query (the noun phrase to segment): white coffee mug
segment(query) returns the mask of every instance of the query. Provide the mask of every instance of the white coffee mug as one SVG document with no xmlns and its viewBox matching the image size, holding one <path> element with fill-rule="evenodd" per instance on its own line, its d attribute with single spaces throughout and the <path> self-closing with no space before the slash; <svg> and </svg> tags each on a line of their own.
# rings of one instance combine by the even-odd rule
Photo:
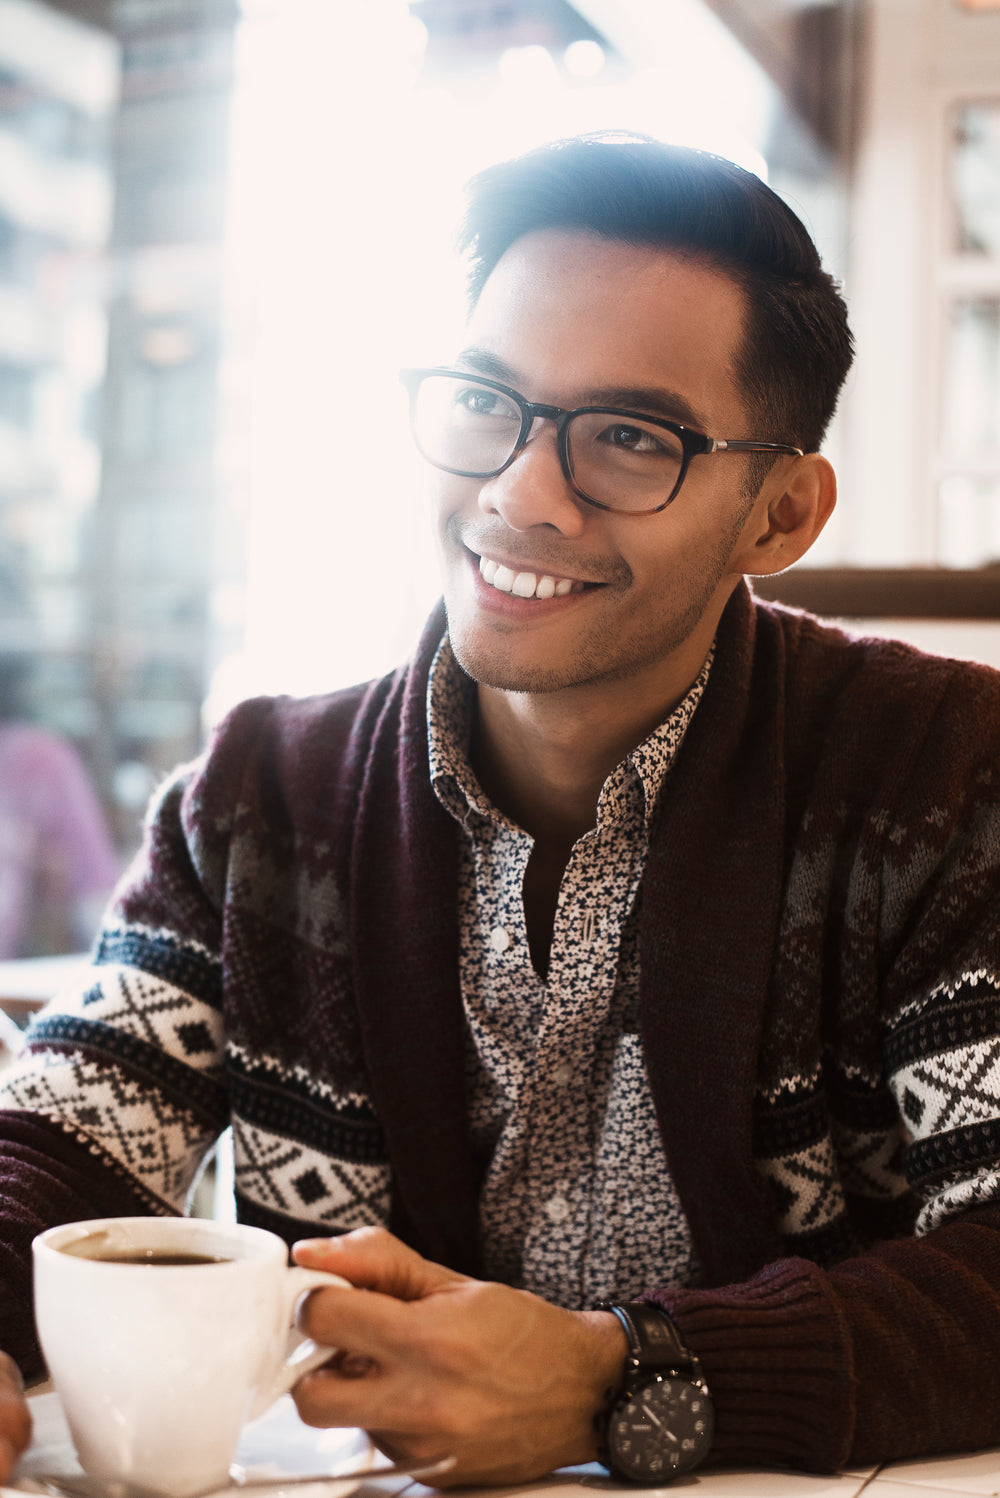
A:
<svg viewBox="0 0 1000 1498">
<path fill-rule="evenodd" d="M 180 1498 L 226 1483 L 241 1429 L 307 1372 L 325 1362 L 333 1352 L 300 1337 L 289 1355 L 289 1331 L 298 1299 L 311 1289 L 348 1283 L 338 1276 L 287 1265 L 287 1245 L 273 1233 L 252 1227 L 200 1219 L 124 1217 L 92 1220 L 49 1229 L 34 1240 L 35 1311 L 42 1349 L 84 1470 L 93 1477 L 157 1487 Z"/>
</svg>

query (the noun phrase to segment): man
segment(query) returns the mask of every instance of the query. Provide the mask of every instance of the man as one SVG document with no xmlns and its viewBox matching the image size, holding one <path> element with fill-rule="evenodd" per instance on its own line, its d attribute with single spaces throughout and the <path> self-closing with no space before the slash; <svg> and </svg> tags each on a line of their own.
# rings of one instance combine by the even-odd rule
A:
<svg viewBox="0 0 1000 1498">
<path fill-rule="evenodd" d="M 833 509 L 835 478 L 818 450 L 851 357 L 845 309 L 798 220 L 759 180 L 717 159 L 644 141 L 565 142 L 488 171 L 474 184 L 465 235 L 474 268 L 467 343 L 450 370 L 408 371 L 416 441 L 434 469 L 445 600 L 406 671 L 332 698 L 243 704 L 201 761 L 163 788 L 139 862 L 118 896 L 83 993 L 43 1019 L 4 1092 L 3 1342 L 29 1372 L 36 1366 L 26 1285 L 30 1236 L 53 1221 L 96 1213 L 179 1210 L 205 1148 L 232 1118 L 240 1215 L 298 1240 L 298 1261 L 335 1270 L 364 1290 L 321 1290 L 306 1303 L 305 1329 L 340 1352 L 296 1394 L 309 1423 L 364 1425 L 393 1456 L 457 1455 L 450 1482 L 521 1480 L 599 1454 L 622 1476 L 663 1477 L 703 1460 L 791 1464 L 817 1469 L 1000 1441 L 1000 1086 L 1000 679 L 990 671 L 839 633 L 805 616 L 755 604 L 744 577 L 778 571 L 803 556 Z"/>
</svg>

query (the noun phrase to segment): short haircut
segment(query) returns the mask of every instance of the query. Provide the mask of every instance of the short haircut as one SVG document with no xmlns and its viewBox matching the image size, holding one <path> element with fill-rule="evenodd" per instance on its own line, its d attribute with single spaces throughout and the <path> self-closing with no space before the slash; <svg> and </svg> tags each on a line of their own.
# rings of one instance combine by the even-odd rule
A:
<svg viewBox="0 0 1000 1498">
<path fill-rule="evenodd" d="M 834 279 L 823 270 L 817 250 L 804 226 L 784 201 L 757 176 L 724 159 L 705 152 L 663 144 L 647 137 L 595 134 L 555 142 L 479 172 L 468 185 L 466 213 L 459 233 L 459 248 L 470 256 L 469 293 L 473 307 L 500 257 L 521 236 L 541 229 L 566 229 L 631 244 L 660 247 L 697 260 L 729 276 L 744 291 L 749 316 L 736 367 L 754 431 L 746 435 L 818 451 L 852 360 L 853 346 L 845 304 Z"/>
</svg>

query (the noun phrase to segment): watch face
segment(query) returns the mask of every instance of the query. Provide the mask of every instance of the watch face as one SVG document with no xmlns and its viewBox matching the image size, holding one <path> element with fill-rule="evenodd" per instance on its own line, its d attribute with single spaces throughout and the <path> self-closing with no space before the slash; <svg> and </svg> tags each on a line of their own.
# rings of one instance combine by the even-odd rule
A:
<svg viewBox="0 0 1000 1498">
<path fill-rule="evenodd" d="M 608 1452 L 618 1473 L 633 1480 L 649 1482 L 666 1481 L 695 1467 L 707 1453 L 711 1443 L 714 1425 L 713 1405 L 706 1391 L 684 1377 L 655 1373 L 634 1389 L 612 1413 L 607 1426 Z"/>
</svg>

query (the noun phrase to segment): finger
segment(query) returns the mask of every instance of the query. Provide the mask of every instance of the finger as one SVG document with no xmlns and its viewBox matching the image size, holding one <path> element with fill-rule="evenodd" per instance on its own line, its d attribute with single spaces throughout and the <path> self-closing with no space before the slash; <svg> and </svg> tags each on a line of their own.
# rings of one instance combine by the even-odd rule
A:
<svg viewBox="0 0 1000 1498">
<path fill-rule="evenodd" d="M 370 1358 L 379 1363 L 393 1363 L 405 1354 L 410 1342 L 407 1311 L 410 1304 L 379 1292 L 330 1286 L 312 1291 L 300 1304 L 296 1318 L 298 1329 L 320 1344 Z"/>
<path fill-rule="evenodd" d="M 369 1360 L 368 1371 L 355 1376 L 342 1372 L 335 1362 L 300 1379 L 291 1392 L 299 1415 L 305 1424 L 315 1427 L 357 1427 L 371 1431 L 378 1426 L 391 1424 L 397 1434 L 410 1426 L 417 1432 L 419 1427 L 406 1420 L 399 1400 L 392 1409 L 392 1395 L 385 1392 L 386 1379 L 378 1365 Z"/>
<path fill-rule="evenodd" d="M 5 1482 L 12 1474 L 19 1452 L 10 1441 L 0 1434 L 0 1483 Z"/>
<path fill-rule="evenodd" d="M 31 1417 L 23 1393 L 23 1382 L 18 1367 L 7 1355 L 0 1353 L 0 1480 L 6 1479 L 10 1474 L 19 1455 L 29 1444 L 31 1432 Z"/>
<path fill-rule="evenodd" d="M 5 1396 L 0 1394 L 0 1440 L 4 1440 L 13 1452 L 18 1454 L 28 1446 L 31 1436 L 32 1424 L 26 1401 L 21 1396 L 12 1394 Z"/>
<path fill-rule="evenodd" d="M 355 1353 L 343 1349 L 335 1352 L 333 1356 L 324 1366 L 332 1369 L 338 1373 L 341 1378 L 352 1379 L 365 1377 L 377 1371 L 379 1366 L 374 1359 L 363 1354 Z"/>
<path fill-rule="evenodd" d="M 19 1394 L 23 1392 L 23 1380 L 18 1366 L 10 1356 L 0 1351 L 0 1393 L 8 1390 L 12 1390 Z"/>
<path fill-rule="evenodd" d="M 306 1267 L 338 1273 L 357 1287 L 376 1290 L 402 1300 L 415 1300 L 446 1284 L 460 1281 L 463 1277 L 422 1257 L 385 1229 L 363 1228 L 339 1236 L 301 1241 L 293 1246 L 293 1256 L 296 1262 Z"/>
</svg>

